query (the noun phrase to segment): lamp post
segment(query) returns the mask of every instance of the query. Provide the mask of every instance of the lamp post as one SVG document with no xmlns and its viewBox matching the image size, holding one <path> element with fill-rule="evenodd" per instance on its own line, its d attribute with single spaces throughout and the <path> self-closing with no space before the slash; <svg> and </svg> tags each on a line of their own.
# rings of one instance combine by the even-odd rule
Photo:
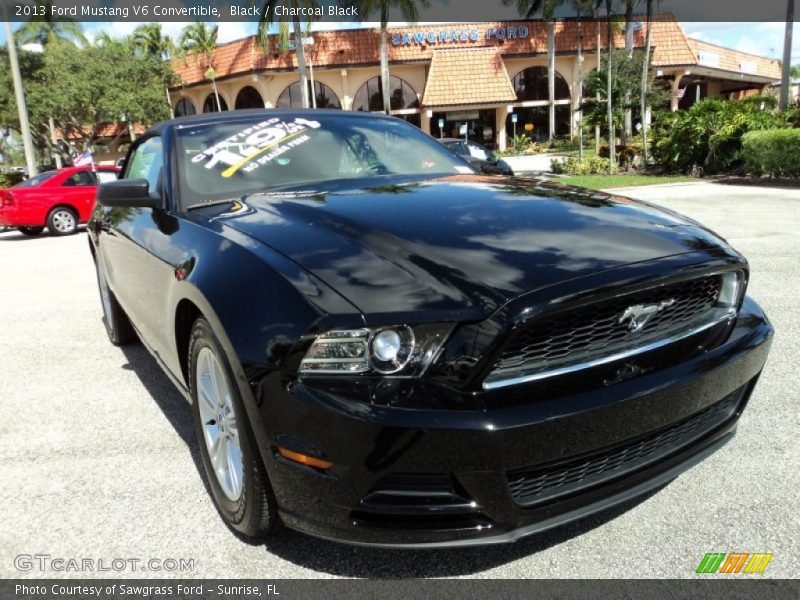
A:
<svg viewBox="0 0 800 600">
<path fill-rule="evenodd" d="M 24 150 L 28 172 L 28 177 L 32 177 L 36 175 L 35 157 L 29 125 L 28 116 L 23 87 L 16 50 L 16 46 L 12 28 L 8 16 L 7 7 L 5 2 L 3 2 L 4 21 L 8 52 L 11 69 L 17 107 Z"/>
<path fill-rule="evenodd" d="M 313 65 L 313 61 L 309 55 L 308 61 L 311 93 L 312 107 L 316 109 L 317 108 L 316 93 L 314 80 Z M 314 38 L 311 36 L 307 36 L 302 38 L 302 46 L 313 46 L 315 42 Z"/>
</svg>

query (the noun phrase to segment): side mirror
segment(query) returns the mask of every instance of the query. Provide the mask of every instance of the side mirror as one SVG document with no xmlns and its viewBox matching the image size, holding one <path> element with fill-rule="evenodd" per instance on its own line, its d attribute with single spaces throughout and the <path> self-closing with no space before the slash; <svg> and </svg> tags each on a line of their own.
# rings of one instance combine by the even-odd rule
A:
<svg viewBox="0 0 800 600">
<path fill-rule="evenodd" d="M 149 182 L 145 179 L 123 179 L 100 184 L 97 189 L 96 200 L 100 205 L 110 207 L 160 208 L 161 204 L 160 200 L 149 195 Z"/>
</svg>

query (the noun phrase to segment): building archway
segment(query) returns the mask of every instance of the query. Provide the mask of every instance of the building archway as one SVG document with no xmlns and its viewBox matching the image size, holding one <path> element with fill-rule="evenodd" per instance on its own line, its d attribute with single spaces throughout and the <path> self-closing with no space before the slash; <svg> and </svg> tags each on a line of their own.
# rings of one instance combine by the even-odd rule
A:
<svg viewBox="0 0 800 600">
<path fill-rule="evenodd" d="M 214 93 L 212 91 L 206 98 L 203 105 L 202 113 L 210 113 L 218 111 L 217 99 Z M 228 109 L 227 103 L 223 96 L 220 93 L 219 98 L 219 102 L 222 111 L 227 111 Z"/>
<path fill-rule="evenodd" d="M 174 109 L 174 113 L 175 117 L 188 116 L 196 114 L 196 109 L 193 103 L 187 98 L 181 98 L 176 104 Z"/>
<path fill-rule="evenodd" d="M 353 105 L 353 111 L 378 112 L 383 110 L 383 103 L 380 77 L 376 76 L 368 80 L 359 88 L 354 96 Z M 419 108 L 419 100 L 416 92 L 410 84 L 396 76 L 390 74 L 389 81 L 391 110 L 406 110 Z"/>
<path fill-rule="evenodd" d="M 319 81 L 314 81 L 314 93 L 316 100 L 316 108 L 322 108 L 341 109 L 341 103 L 337 95 L 331 87 Z M 278 98 L 276 103 L 276 107 L 289 108 L 302 108 L 302 95 L 299 81 L 291 84 L 285 88 Z M 309 80 L 309 91 L 311 91 L 311 85 Z M 308 100 L 311 101 L 310 95 Z"/>
<path fill-rule="evenodd" d="M 235 110 L 263 108 L 265 107 L 263 99 L 259 92 L 251 86 L 245 86 L 237 94 L 235 102 Z"/>
<path fill-rule="evenodd" d="M 549 101 L 548 86 L 547 68 L 540 66 L 534 66 L 524 69 L 516 74 L 512 80 L 512 86 L 517 96 L 517 102 L 536 101 Z M 554 97 L 556 101 L 561 100 L 569 100 L 571 97 L 569 86 L 565 78 L 557 71 L 555 73 L 555 92 Z"/>
</svg>

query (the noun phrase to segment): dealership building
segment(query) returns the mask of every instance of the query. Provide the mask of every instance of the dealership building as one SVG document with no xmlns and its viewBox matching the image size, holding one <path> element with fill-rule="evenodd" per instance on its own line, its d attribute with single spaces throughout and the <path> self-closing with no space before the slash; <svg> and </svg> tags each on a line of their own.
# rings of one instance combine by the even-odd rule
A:
<svg viewBox="0 0 800 600">
<path fill-rule="evenodd" d="M 548 129 L 547 42 L 546 25 L 541 21 L 510 21 L 398 27 L 389 29 L 390 88 L 392 113 L 437 137 L 457 135 L 465 124 L 470 138 L 503 150 L 515 126 L 530 132 L 536 138 L 546 137 Z M 671 109 L 684 109 L 705 97 L 736 98 L 759 92 L 780 81 L 779 61 L 730 49 L 688 37 L 671 15 L 660 15 L 652 22 L 652 70 L 671 92 Z M 383 108 L 379 80 L 380 29 L 353 29 L 313 33 L 313 43 L 304 47 L 315 107 L 378 112 Z M 266 53 L 253 36 L 217 46 L 213 60 L 221 109 L 302 106 L 295 51 L 280 53 L 274 36 Z M 567 136 L 576 133 L 579 67 L 578 48 L 582 37 L 584 75 L 596 67 L 598 29 L 601 50 L 606 50 L 606 23 L 563 20 L 555 24 L 556 54 L 555 58 L 556 135 Z M 210 81 L 204 75 L 208 66 L 204 58 L 173 59 L 172 66 L 182 83 L 169 90 L 175 116 L 216 111 L 217 104 Z M 647 23 L 635 23 L 634 48 L 644 49 Z M 624 48 L 624 32 L 613 22 L 613 45 Z"/>
</svg>

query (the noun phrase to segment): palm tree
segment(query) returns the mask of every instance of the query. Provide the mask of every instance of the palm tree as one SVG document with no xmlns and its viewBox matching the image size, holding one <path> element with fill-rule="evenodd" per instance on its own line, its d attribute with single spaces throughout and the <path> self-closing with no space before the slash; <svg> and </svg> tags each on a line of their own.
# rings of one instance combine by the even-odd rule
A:
<svg viewBox="0 0 800 600">
<path fill-rule="evenodd" d="M 601 41 L 601 35 L 600 20 L 598 15 L 598 11 L 602 0 L 596 0 L 592 9 L 592 17 L 595 21 L 596 43 L 596 69 L 598 73 L 601 71 L 602 64 Z M 600 149 L 600 125 L 595 125 L 595 153 L 599 155 Z M 596 100 L 599 102 L 600 98 L 599 91 L 596 96 Z"/>
<path fill-rule="evenodd" d="M 159 57 L 163 59 L 167 59 L 174 53 L 175 49 L 173 41 L 168 35 L 163 35 L 160 23 L 147 23 L 138 26 L 132 33 L 131 38 L 135 48 L 145 54 Z"/>
<path fill-rule="evenodd" d="M 609 161 L 609 174 L 613 173 L 616 160 L 616 150 L 613 113 L 613 85 L 612 70 L 613 72 L 612 57 L 613 45 L 611 15 L 612 17 L 612 6 L 613 0 L 605 0 L 606 13 L 607 19 L 607 51 L 608 55 L 607 64 L 607 111 L 608 133 Z"/>
<path fill-rule="evenodd" d="M 531 18 L 536 13 L 541 13 L 546 23 L 548 39 L 547 47 L 548 93 L 549 123 L 548 140 L 551 145 L 555 136 L 555 35 L 554 31 L 555 23 L 555 11 L 565 0 L 503 0 L 504 5 L 509 6 L 515 3 L 520 16 L 527 19 Z"/>
<path fill-rule="evenodd" d="M 643 62 L 641 90 L 641 98 L 640 107 L 642 127 L 643 170 L 647 171 L 648 155 L 648 125 L 647 114 L 649 69 L 651 45 L 653 0 L 646 0 L 646 24 L 647 28 L 645 46 L 645 54 Z"/>
<path fill-rule="evenodd" d="M 58 17 L 57 21 L 53 15 L 51 0 L 35 0 L 36 14 L 42 14 L 32 18 L 18 29 L 15 35 L 19 45 L 37 43 L 44 46 L 53 41 L 58 40 L 80 45 L 85 44 L 87 40 L 84 34 L 81 24 L 68 18 Z"/>
<path fill-rule="evenodd" d="M 387 27 L 390 9 L 397 8 L 407 22 L 413 22 L 417 21 L 418 7 L 425 8 L 429 6 L 428 0 L 360 0 L 358 7 L 360 16 L 364 19 L 371 13 L 380 11 L 381 27 L 380 52 L 381 90 L 384 112 L 389 115 L 391 111 L 390 98 L 390 81 L 387 39 Z"/>
<path fill-rule="evenodd" d="M 131 40 L 135 49 L 144 54 L 158 57 L 163 60 L 166 60 L 175 53 L 176 49 L 174 42 L 168 35 L 163 35 L 160 23 L 147 23 L 138 26 L 133 32 L 131 36 Z M 165 90 L 166 98 L 170 108 L 170 112 L 174 118 L 174 111 L 172 107 L 172 102 L 169 93 L 169 85 L 165 84 Z M 219 99 L 217 96 L 217 103 L 219 107 Z"/>
<path fill-rule="evenodd" d="M 625 47 L 626 53 L 629 59 L 633 56 L 633 37 L 634 32 L 633 25 L 633 11 L 635 6 L 639 0 L 624 0 L 625 4 Z M 623 144 L 626 144 L 629 137 L 632 136 L 632 112 L 630 108 L 626 108 L 623 123 Z M 626 95 L 626 104 L 630 103 L 629 95 Z"/>
<path fill-rule="evenodd" d="M 584 11 L 592 12 L 595 0 L 572 0 L 573 7 L 577 13 L 578 19 L 577 23 L 578 33 L 578 69 L 577 94 L 579 103 L 583 100 L 584 71 L 583 42 L 583 23 L 581 19 Z M 579 104 L 578 113 L 579 154 L 579 161 L 583 163 L 584 157 L 583 128 L 583 112 L 580 104 Z"/>
<path fill-rule="evenodd" d="M 279 27 L 279 40 L 285 43 L 288 35 L 288 19 L 291 19 L 295 43 L 303 109 L 309 107 L 309 87 L 306 73 L 305 54 L 302 42 L 303 34 L 299 17 L 295 16 L 289 17 L 284 16 L 276 18 L 275 13 L 275 4 L 281 4 L 284 8 L 301 9 L 291 12 L 311 12 L 319 7 L 317 0 L 267 0 L 262 7 L 258 30 L 258 40 L 266 52 L 269 48 L 269 26 L 276 22 Z M 279 44 L 285 48 L 285 44 Z"/>
<path fill-rule="evenodd" d="M 182 33 L 179 44 L 183 52 L 192 57 L 198 62 L 202 56 L 206 66 L 204 76 L 211 81 L 216 100 L 218 112 L 222 110 L 216 83 L 216 71 L 214 65 L 214 52 L 217 44 L 218 26 L 209 26 L 202 22 L 196 22 L 187 26 Z"/>
<path fill-rule="evenodd" d="M 793 31 L 794 11 L 794 0 L 787 0 L 787 5 L 784 44 L 780 97 L 780 111 L 787 109 L 789 99 L 789 95 L 791 64 L 790 66 L 791 56 Z"/>
</svg>

